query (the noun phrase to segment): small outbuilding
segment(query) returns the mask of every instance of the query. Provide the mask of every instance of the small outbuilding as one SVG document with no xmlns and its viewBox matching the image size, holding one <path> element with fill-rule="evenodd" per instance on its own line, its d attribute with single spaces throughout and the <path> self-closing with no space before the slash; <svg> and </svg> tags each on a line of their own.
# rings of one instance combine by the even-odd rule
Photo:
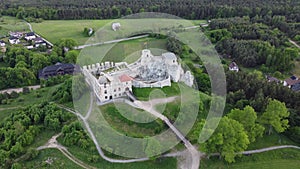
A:
<svg viewBox="0 0 300 169">
<path fill-rule="evenodd" d="M 120 29 L 121 28 L 121 24 L 119 23 L 112 23 L 112 30 L 116 31 Z"/>
<path fill-rule="evenodd" d="M 239 68 L 237 64 L 236 65 L 236 61 L 235 63 L 234 61 L 230 63 L 229 68 L 230 71 L 234 71 L 238 72 L 239 70 Z"/>
<path fill-rule="evenodd" d="M 5 47 L 6 45 L 6 43 L 2 40 L 0 40 L 0 47 Z"/>
<path fill-rule="evenodd" d="M 34 32 L 30 32 L 25 34 L 25 38 L 27 41 L 32 40 L 36 38 L 36 36 Z"/>
<path fill-rule="evenodd" d="M 9 39 L 10 44 L 19 44 L 20 42 L 20 40 L 16 37 L 11 36 Z"/>
</svg>

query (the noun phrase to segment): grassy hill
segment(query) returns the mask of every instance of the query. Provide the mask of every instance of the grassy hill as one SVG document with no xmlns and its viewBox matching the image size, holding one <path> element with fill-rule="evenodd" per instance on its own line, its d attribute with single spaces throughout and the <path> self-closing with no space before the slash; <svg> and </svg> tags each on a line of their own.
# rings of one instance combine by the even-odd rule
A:
<svg viewBox="0 0 300 169">
<path fill-rule="evenodd" d="M 53 43 L 57 42 L 59 39 L 64 38 L 71 38 L 75 40 L 81 45 L 85 43 L 85 42 L 90 38 L 83 35 L 84 28 L 92 28 L 96 31 L 107 24 L 111 25 L 109 24 L 114 20 L 47 20 L 49 21 L 44 21 L 40 23 L 32 23 L 32 26 L 34 31 L 48 40 Z M 205 23 L 207 21 L 203 20 L 193 20 L 191 21 L 194 25 L 195 24 Z M 121 26 L 124 25 L 122 22 Z"/>
</svg>

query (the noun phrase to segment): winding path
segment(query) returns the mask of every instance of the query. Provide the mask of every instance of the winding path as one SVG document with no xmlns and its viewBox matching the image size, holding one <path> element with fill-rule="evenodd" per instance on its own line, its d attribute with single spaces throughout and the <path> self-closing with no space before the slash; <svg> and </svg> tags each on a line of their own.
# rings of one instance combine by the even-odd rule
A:
<svg viewBox="0 0 300 169">
<path fill-rule="evenodd" d="M 28 22 L 24 20 L 24 21 L 28 26 L 31 32 L 33 32 L 33 30 L 32 25 Z"/>
<path fill-rule="evenodd" d="M 91 44 L 82 45 L 75 47 L 73 48 L 75 49 L 79 49 L 77 50 L 82 49 L 88 47 L 101 45 L 108 44 L 116 43 L 124 41 L 132 40 L 137 39 L 148 37 L 150 35 L 146 34 L 148 35 L 142 35 L 133 37 L 127 38 L 118 39 L 104 42 L 100 42 Z"/>
<path fill-rule="evenodd" d="M 5 89 L 0 91 L 1 95 L 2 93 L 6 93 L 10 94 L 14 91 L 18 93 L 19 93 L 23 92 L 23 88 L 26 87 L 30 89 L 31 90 L 35 90 L 41 88 L 41 86 L 40 85 L 37 85 L 33 86 L 25 86 L 21 88 L 15 88 Z"/>
<path fill-rule="evenodd" d="M 55 135 L 43 146 L 38 147 L 36 150 L 40 150 L 52 148 L 56 148 L 57 149 L 65 156 L 70 160 L 81 167 L 85 169 L 97 169 L 94 167 L 90 166 L 86 164 L 80 160 L 78 159 L 69 152 L 66 147 L 65 147 L 61 145 L 57 142 L 57 138 L 63 133 L 58 133 L 60 134 Z"/>
<path fill-rule="evenodd" d="M 240 154 L 247 155 L 261 153 L 274 150 L 289 148 L 296 149 L 300 150 L 300 147 L 299 146 L 291 145 L 281 145 L 279 146 L 275 146 L 264 148 L 252 150 L 249 150 L 237 153 L 235 154 Z M 213 153 L 208 156 L 218 156 L 221 154 L 219 153 Z"/>
<path fill-rule="evenodd" d="M 192 168 L 199 169 L 200 161 L 201 157 L 205 156 L 205 153 L 199 152 L 192 144 L 188 142 L 176 128 L 169 122 L 167 118 L 162 115 L 158 112 L 154 110 L 154 105 L 173 101 L 177 97 L 171 97 L 163 100 L 159 99 L 155 99 L 148 101 L 140 102 L 142 101 L 135 101 L 135 104 L 145 109 L 154 115 L 162 119 L 173 131 L 179 137 L 184 140 L 185 145 L 187 148 L 187 150 L 170 153 L 161 156 L 164 157 L 177 157 L 185 155 L 188 153 L 192 156 Z M 86 120 L 91 113 L 92 109 L 91 107 L 93 103 L 93 98 L 91 95 L 91 102 L 90 107 L 85 117 L 84 117 L 79 113 L 71 109 L 61 105 L 57 105 L 61 108 L 77 116 L 82 120 L 88 131 L 91 135 L 92 139 L 95 144 L 99 154 L 104 159 L 110 162 L 115 163 L 126 163 L 146 161 L 150 158 L 128 159 L 123 160 L 119 159 L 114 159 L 106 156 L 99 145 L 88 124 Z M 45 146 L 38 147 L 38 150 L 49 148 L 56 148 L 60 150 L 64 155 L 78 165 L 84 168 L 94 168 L 89 166 L 76 158 L 63 146 L 56 142 L 56 138 L 60 136 L 59 134 L 52 137 Z M 279 149 L 288 148 L 300 149 L 300 147 L 292 145 L 284 145 L 280 146 L 276 146 L 265 148 L 245 151 L 237 154 L 252 154 L 265 152 Z M 209 156 L 215 156 L 219 155 L 219 153 L 214 153 Z"/>
<path fill-rule="evenodd" d="M 200 161 L 201 157 L 205 156 L 205 154 L 197 150 L 182 134 L 168 119 L 168 118 L 163 115 L 155 110 L 155 105 L 158 104 L 166 103 L 174 101 L 177 97 L 168 97 L 170 98 L 159 99 L 155 99 L 148 101 L 141 101 L 135 100 L 133 103 L 138 107 L 144 110 L 148 111 L 148 112 L 164 121 L 175 134 L 181 139 L 185 146 L 186 146 L 187 150 L 166 154 L 161 157 L 177 157 L 189 154 L 189 156 L 191 159 L 189 168 L 194 169 L 198 169 L 200 165 Z M 94 134 L 93 133 L 86 120 L 88 119 L 92 111 L 93 101 L 93 93 L 91 93 L 89 109 L 85 116 L 82 115 L 74 110 L 61 105 L 57 105 L 61 108 L 77 116 L 81 119 L 84 124 L 94 143 L 100 156 L 104 159 L 110 162 L 115 163 L 126 163 L 146 161 L 150 158 L 126 159 L 114 159 L 106 156 L 99 145 Z M 300 149 L 300 147 L 295 146 L 291 145 L 284 145 L 282 146 L 277 146 L 266 148 L 254 150 L 245 151 L 237 154 L 251 154 L 264 152 L 278 149 L 287 148 L 293 148 Z M 66 153 L 67 149 L 59 146 L 57 147 L 60 151 L 64 151 L 66 156 L 71 159 L 78 162 L 75 157 L 73 159 L 70 153 Z M 219 155 L 219 153 L 215 153 L 211 155 Z M 79 162 L 80 166 L 84 164 Z"/>
<path fill-rule="evenodd" d="M 289 145 L 282 145 L 280 146 L 276 146 L 265 148 L 260 149 L 252 150 L 245 151 L 241 153 L 237 153 L 240 154 L 245 154 L 243 155 L 253 154 L 260 153 L 268 151 L 282 149 L 287 148 L 291 148 L 300 150 L 300 147 L 299 146 Z"/>
<path fill-rule="evenodd" d="M 290 39 L 289 38 L 289 42 L 293 44 L 295 46 L 300 49 L 300 46 L 294 41 Z"/>
</svg>

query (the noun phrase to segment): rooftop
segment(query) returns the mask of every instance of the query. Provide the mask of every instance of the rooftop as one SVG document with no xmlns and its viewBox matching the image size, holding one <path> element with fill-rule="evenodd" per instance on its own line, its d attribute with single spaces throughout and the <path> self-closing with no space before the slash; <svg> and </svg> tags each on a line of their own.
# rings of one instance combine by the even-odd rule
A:
<svg viewBox="0 0 300 169">
<path fill-rule="evenodd" d="M 28 32 L 30 33 L 26 33 L 26 36 L 35 36 L 35 33 L 33 32 Z"/>
<path fill-rule="evenodd" d="M 119 75 L 119 80 L 122 82 L 126 82 L 131 81 L 134 79 L 129 76 L 125 74 L 124 74 L 120 76 Z"/>
</svg>

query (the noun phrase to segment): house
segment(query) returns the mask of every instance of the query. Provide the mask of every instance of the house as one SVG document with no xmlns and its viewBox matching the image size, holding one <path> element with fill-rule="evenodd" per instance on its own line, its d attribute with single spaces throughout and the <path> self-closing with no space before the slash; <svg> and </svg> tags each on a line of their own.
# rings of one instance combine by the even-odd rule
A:
<svg viewBox="0 0 300 169">
<path fill-rule="evenodd" d="M 300 84 L 300 79 L 299 81 L 298 77 L 294 76 L 290 76 L 292 77 L 285 79 L 283 85 L 289 87 L 289 88 L 293 88 L 293 86 L 298 84 L 299 82 Z"/>
<path fill-rule="evenodd" d="M 121 24 L 119 23 L 112 23 L 112 29 L 115 31 L 119 30 L 121 26 Z"/>
<path fill-rule="evenodd" d="M 0 47 L 5 47 L 6 43 L 2 40 L 0 40 Z"/>
<path fill-rule="evenodd" d="M 80 67 L 77 65 L 69 63 L 57 63 L 54 65 L 48 66 L 39 71 L 39 79 L 47 79 L 54 76 L 69 74 L 75 74 L 80 72 Z"/>
<path fill-rule="evenodd" d="M 90 29 L 89 27 L 88 36 L 91 36 L 94 32 L 95 31 L 91 28 Z"/>
<path fill-rule="evenodd" d="M 35 37 L 37 38 L 33 39 L 33 42 L 36 43 L 41 43 L 45 41 L 40 37 Z"/>
<path fill-rule="evenodd" d="M 34 49 L 34 46 L 32 45 L 28 46 L 25 47 L 30 50 L 30 49 Z"/>
<path fill-rule="evenodd" d="M 300 81 L 298 79 L 298 83 L 295 84 L 290 88 L 294 91 L 300 91 Z"/>
<path fill-rule="evenodd" d="M 24 33 L 22 32 L 9 32 L 9 34 L 11 37 L 15 37 L 19 39 L 22 37 L 23 37 Z"/>
<path fill-rule="evenodd" d="M 273 82 L 278 83 L 282 82 L 280 80 L 274 77 L 267 75 L 266 77 L 268 82 Z"/>
<path fill-rule="evenodd" d="M 34 45 L 36 47 L 38 47 L 42 45 L 42 46 L 46 46 L 46 42 L 42 39 L 44 38 L 39 37 L 35 37 L 37 38 L 33 39 Z"/>
<path fill-rule="evenodd" d="M 20 42 L 20 40 L 16 37 L 11 36 L 9 39 L 10 44 L 19 44 Z"/>
<path fill-rule="evenodd" d="M 30 32 L 25 34 L 25 38 L 27 41 L 32 40 L 36 38 L 36 36 L 34 32 Z"/>
<path fill-rule="evenodd" d="M 230 63 L 229 68 L 230 71 L 234 71 L 238 72 L 239 70 L 239 68 L 237 64 L 233 61 L 233 62 Z"/>
</svg>

